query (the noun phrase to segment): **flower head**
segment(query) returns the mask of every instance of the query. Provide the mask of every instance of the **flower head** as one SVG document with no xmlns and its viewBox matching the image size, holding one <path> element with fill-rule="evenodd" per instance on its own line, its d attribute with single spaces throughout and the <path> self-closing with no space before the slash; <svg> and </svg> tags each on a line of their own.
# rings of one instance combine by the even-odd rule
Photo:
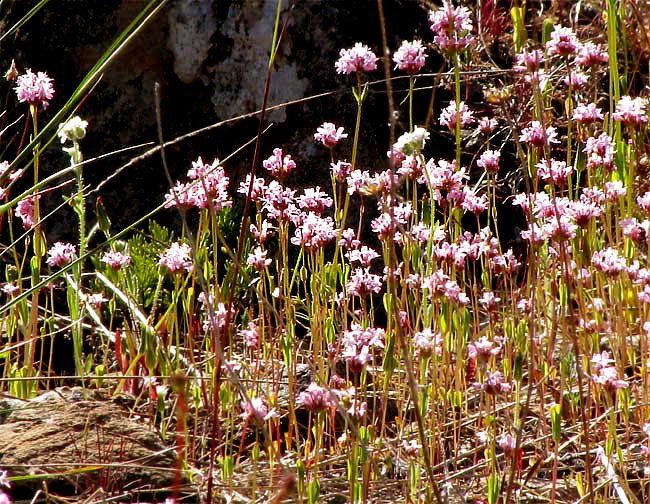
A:
<svg viewBox="0 0 650 504">
<path fill-rule="evenodd" d="M 474 42 L 474 38 L 471 33 L 473 26 L 470 17 L 470 10 L 463 6 L 459 7 L 453 7 L 450 0 L 445 0 L 442 6 L 438 9 L 429 13 L 430 28 L 435 35 L 434 38 L 435 43 L 443 50 L 451 52 L 461 51 L 471 46 Z"/>
<path fill-rule="evenodd" d="M 325 122 L 319 127 L 314 135 L 315 140 L 319 142 L 326 147 L 331 148 L 335 146 L 343 139 L 348 137 L 348 133 L 344 133 L 344 127 L 336 127 L 333 123 Z"/>
<path fill-rule="evenodd" d="M 131 256 L 122 253 L 118 251 L 108 251 L 102 256 L 101 262 L 105 263 L 113 269 L 116 270 L 133 262 Z"/>
<path fill-rule="evenodd" d="M 462 100 L 458 105 L 458 110 L 455 102 L 451 102 L 441 113 L 439 120 L 441 125 L 446 126 L 450 131 L 454 131 L 456 127 L 457 117 L 457 111 L 460 118 L 460 124 L 461 128 L 468 126 L 474 122 L 473 112 L 467 107 Z"/>
<path fill-rule="evenodd" d="M 575 53 L 581 45 L 572 29 L 567 27 L 556 26 L 551 34 L 551 38 L 546 44 L 546 49 L 549 55 L 557 55 L 565 57 Z"/>
<path fill-rule="evenodd" d="M 35 225 L 34 215 L 35 207 L 35 196 L 30 196 L 20 201 L 17 205 L 15 211 L 15 215 L 20 218 L 25 229 L 29 229 Z"/>
<path fill-rule="evenodd" d="M 279 416 L 277 412 L 274 408 L 269 411 L 267 404 L 262 398 L 257 397 L 253 397 L 242 401 L 241 401 L 240 405 L 243 411 L 241 416 L 248 421 L 262 422 L 272 418 L 276 418 Z"/>
<path fill-rule="evenodd" d="M 63 266 L 71 262 L 75 258 L 76 252 L 76 247 L 70 243 L 60 242 L 56 242 L 52 248 L 48 252 L 47 264 L 52 267 L 59 266 Z"/>
<path fill-rule="evenodd" d="M 499 169 L 500 152 L 495 150 L 485 150 L 480 157 L 477 162 L 478 166 L 483 169 L 487 172 L 493 174 L 497 173 Z"/>
<path fill-rule="evenodd" d="M 88 122 L 82 119 L 78 116 L 74 116 L 65 123 L 60 124 L 58 134 L 62 144 L 69 140 L 72 141 L 81 139 L 85 137 Z"/>
<path fill-rule="evenodd" d="M 190 273 L 193 269 L 193 263 L 191 255 L 191 249 L 190 244 L 175 242 L 162 254 L 159 261 L 159 265 L 163 266 L 173 273 L 183 270 Z"/>
<path fill-rule="evenodd" d="M 539 121 L 532 121 L 529 127 L 524 128 L 519 138 L 519 142 L 527 143 L 539 147 L 547 146 L 551 143 L 558 143 L 556 129 L 552 126 L 547 127 L 545 131 Z"/>
<path fill-rule="evenodd" d="M 368 46 L 361 43 L 356 43 L 354 47 L 349 49 L 341 49 L 339 55 L 340 56 L 335 65 L 336 72 L 342 74 L 349 74 L 355 72 L 366 72 L 376 70 L 378 57 L 370 50 Z"/>
<path fill-rule="evenodd" d="M 633 99 L 629 96 L 623 96 L 616 105 L 616 110 L 612 116 L 613 120 L 621 121 L 627 124 L 645 125 L 648 121 L 648 118 L 646 110 L 646 104 L 645 100 L 639 97 Z"/>
<path fill-rule="evenodd" d="M 397 68 L 410 74 L 414 74 L 420 71 L 423 66 L 424 66 L 426 57 L 424 46 L 420 40 L 415 40 L 411 42 L 407 41 L 403 41 L 400 47 L 394 54 L 393 59 Z"/>
<path fill-rule="evenodd" d="M 282 149 L 276 148 L 273 151 L 273 155 L 263 161 L 263 167 L 275 177 L 281 178 L 289 174 L 296 166 L 290 155 L 283 155 Z"/>
<path fill-rule="evenodd" d="M 247 259 L 247 264 L 253 266 L 256 270 L 261 271 L 272 263 L 271 259 L 267 258 L 267 251 L 258 246 L 250 253 Z"/>
<path fill-rule="evenodd" d="M 417 127 L 411 132 L 407 132 L 401 135 L 393 146 L 391 154 L 398 153 L 403 156 L 402 160 L 407 156 L 418 154 L 423 150 L 426 142 L 429 139 L 430 135 L 423 127 Z"/>
<path fill-rule="evenodd" d="M 307 389 L 299 394 L 297 401 L 297 406 L 302 406 L 311 411 L 321 411 L 333 408 L 336 408 L 338 402 L 335 395 L 326 387 L 322 387 L 313 382 L 311 382 Z"/>
<path fill-rule="evenodd" d="M 52 79 L 44 72 L 33 73 L 31 69 L 27 69 L 25 73 L 17 78 L 17 85 L 15 88 L 19 102 L 25 102 L 36 106 L 42 104 L 45 109 L 54 95 L 54 89 L 52 83 Z"/>
</svg>

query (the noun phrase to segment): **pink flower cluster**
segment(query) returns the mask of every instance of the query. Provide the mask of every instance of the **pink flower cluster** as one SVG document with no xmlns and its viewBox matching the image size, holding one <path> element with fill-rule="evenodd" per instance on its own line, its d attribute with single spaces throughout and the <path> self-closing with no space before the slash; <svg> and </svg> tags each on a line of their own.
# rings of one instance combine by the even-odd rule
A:
<svg viewBox="0 0 650 504">
<path fill-rule="evenodd" d="M 35 202 L 37 197 L 40 198 L 40 194 L 39 196 L 31 196 L 26 198 L 22 200 L 18 203 L 14 212 L 16 216 L 20 218 L 25 229 L 29 229 L 35 225 Z"/>
<path fill-rule="evenodd" d="M 296 402 L 298 406 L 303 407 L 314 412 L 322 411 L 336 408 L 338 404 L 337 396 L 328 388 L 319 386 L 316 382 L 311 382 L 307 389 L 299 394 Z"/>
<path fill-rule="evenodd" d="M 368 46 L 361 43 L 356 43 L 351 49 L 341 49 L 339 55 L 340 56 L 335 65 L 336 72 L 340 74 L 348 74 L 358 72 L 367 72 L 376 70 L 378 57 L 370 50 Z"/>
<path fill-rule="evenodd" d="M 415 40 L 411 42 L 407 41 L 403 41 L 400 47 L 393 56 L 393 60 L 396 64 L 396 68 L 411 74 L 419 72 L 425 63 L 426 56 L 424 46 L 420 40 Z"/>
<path fill-rule="evenodd" d="M 60 242 L 56 242 L 48 252 L 47 264 L 52 267 L 58 267 L 67 265 L 75 259 L 76 253 L 76 247 L 70 243 Z"/>
<path fill-rule="evenodd" d="M 243 400 L 239 403 L 243 411 L 241 416 L 248 422 L 261 422 L 280 417 L 275 408 L 269 409 L 265 401 L 259 397 L 252 397 Z"/>
<path fill-rule="evenodd" d="M 129 265 L 132 261 L 131 256 L 122 253 L 118 251 L 106 251 L 102 257 L 101 262 L 105 263 L 114 270 L 117 270 L 124 266 Z"/>
<path fill-rule="evenodd" d="M 380 328 L 369 328 L 363 329 L 358 323 L 353 323 L 350 330 L 344 332 L 341 341 L 341 345 L 342 349 L 340 354 L 346 362 L 351 371 L 358 374 L 372 359 L 372 353 L 373 349 L 384 349 L 385 331 Z"/>
<path fill-rule="evenodd" d="M 283 151 L 279 148 L 275 148 L 273 151 L 273 155 L 263 161 L 263 167 L 272 174 L 271 175 L 277 178 L 285 178 L 289 173 L 295 169 L 296 165 L 291 156 L 289 155 L 283 155 Z"/>
<path fill-rule="evenodd" d="M 319 127 L 314 135 L 315 140 L 319 142 L 326 147 L 331 148 L 335 147 L 341 140 L 348 137 L 348 133 L 344 133 L 344 127 L 337 127 L 333 123 L 325 122 Z"/>
<path fill-rule="evenodd" d="M 17 77 L 17 85 L 15 88 L 19 102 L 26 102 L 34 106 L 42 105 L 45 109 L 54 95 L 53 81 L 47 74 L 43 72 L 34 73 L 28 68 L 24 74 Z"/>
<path fill-rule="evenodd" d="M 173 273 L 179 272 L 183 270 L 190 273 L 193 269 L 193 262 L 191 254 L 191 248 L 189 244 L 176 242 L 162 253 L 158 264 Z"/>
<path fill-rule="evenodd" d="M 439 120 L 441 125 L 446 126 L 451 131 L 455 131 L 457 119 L 460 115 L 460 125 L 462 129 L 470 125 L 474 122 L 473 112 L 467 107 L 462 100 L 457 106 L 455 102 L 450 103 L 441 113 Z"/>
<path fill-rule="evenodd" d="M 201 209 L 210 207 L 219 212 L 222 208 L 232 206 L 232 202 L 229 198 L 227 191 L 229 182 L 229 178 L 225 175 L 224 169 L 219 164 L 219 160 L 215 159 L 212 164 L 204 163 L 200 156 L 192 165 L 187 174 L 192 182 L 184 183 L 178 182 L 165 196 L 165 208 L 170 208 L 176 206 L 187 208 L 195 207 Z"/>
<path fill-rule="evenodd" d="M 473 45 L 475 39 L 471 33 L 473 26 L 470 17 L 470 11 L 465 7 L 453 7 L 451 0 L 444 0 L 442 7 L 434 11 L 429 12 L 430 27 L 434 34 L 434 41 L 443 51 L 452 52 L 458 52 L 466 49 Z"/>
</svg>

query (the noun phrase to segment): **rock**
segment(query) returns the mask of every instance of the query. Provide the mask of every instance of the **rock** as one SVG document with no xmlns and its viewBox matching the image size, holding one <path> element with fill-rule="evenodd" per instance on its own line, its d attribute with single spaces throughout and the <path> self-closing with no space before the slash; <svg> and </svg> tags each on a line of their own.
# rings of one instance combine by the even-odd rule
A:
<svg viewBox="0 0 650 504">
<path fill-rule="evenodd" d="M 4 399 L 1 406 L 10 410 L 0 421 L 0 467 L 7 470 L 10 476 L 42 475 L 46 478 L 19 480 L 12 483 L 13 498 L 23 494 L 32 495 L 46 480 L 48 490 L 66 495 L 83 493 L 100 488 L 109 493 L 126 490 L 151 495 L 174 484 L 176 473 L 175 450 L 164 444 L 159 436 L 143 423 L 132 420 L 127 409 L 112 400 L 106 392 L 88 390 L 89 397 L 85 399 L 81 387 L 55 389 L 28 401 Z M 187 479 L 183 474 L 181 481 L 186 484 Z"/>
</svg>

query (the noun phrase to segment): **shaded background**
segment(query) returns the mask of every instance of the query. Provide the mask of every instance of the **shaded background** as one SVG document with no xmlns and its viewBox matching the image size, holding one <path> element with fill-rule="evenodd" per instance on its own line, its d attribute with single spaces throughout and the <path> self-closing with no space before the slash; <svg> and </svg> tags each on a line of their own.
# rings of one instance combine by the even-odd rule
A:
<svg viewBox="0 0 650 504">
<path fill-rule="evenodd" d="M 78 113 L 89 122 L 89 131 L 81 146 L 86 159 L 145 142 L 157 140 L 153 85 L 161 83 L 164 137 L 169 140 L 214 123 L 260 109 L 276 10 L 276 0 L 177 0 L 169 3 L 110 67 Z M 362 41 L 381 56 L 381 33 L 375 0 L 306 0 L 282 12 L 287 29 L 275 63 L 269 106 L 328 92 L 332 95 L 291 105 L 268 114 L 268 122 L 274 123 L 262 143 L 262 160 L 270 155 L 274 147 L 282 147 L 296 159 L 298 168 L 288 182 L 293 185 L 317 184 L 329 189 L 329 152 L 313 142 L 313 133 L 322 122 L 329 121 L 345 127 L 351 136 L 338 152 L 341 159 L 349 158 L 357 108 L 350 90 L 355 78 L 336 74 L 333 68 L 340 49 Z M 46 71 L 53 79 L 57 94 L 40 117 L 45 122 L 63 105 L 90 68 L 147 2 L 142 0 L 83 2 L 76 0 L 53 0 L 23 27 L 15 38 L 3 41 L 0 47 L 0 70 L 5 71 L 13 58 L 20 70 Z M 121 229 L 161 203 L 168 186 L 158 154 L 123 171 L 99 191 L 113 222 L 113 230 Z M 242 120 L 193 137 L 166 150 L 172 178 L 181 178 L 199 155 L 206 161 L 225 157 L 256 134 L 258 121 L 254 118 Z M 387 113 L 384 83 L 372 86 L 364 110 L 358 167 L 372 171 L 383 168 L 388 142 Z M 384 0 L 390 49 L 396 50 L 403 40 L 433 41 L 427 23 L 427 5 L 415 0 Z M 83 174 L 93 188 L 142 150 L 89 164 Z M 0 5 L 0 31 L 6 31 L 37 2 L 7 0 Z M 45 224 L 49 234 L 57 238 L 73 238 L 77 223 L 76 218 L 68 208 Z M 233 190 L 250 168 L 253 152 L 252 145 L 225 164 Z M 68 166 L 69 160 L 53 142 L 44 154 L 43 175 L 47 175 Z M 12 160 L 24 125 L 20 123 L 3 135 L 3 159 Z M 431 92 L 423 91 L 416 102 L 416 122 L 424 121 Z M 6 106 L 9 121 L 25 111 L 25 105 L 17 104 L 12 90 Z M 166 225 L 178 226 L 177 217 L 172 210 L 163 210 L 155 218 Z M 424 71 L 438 71 L 442 59 L 431 49 Z M 51 193 L 42 204 L 51 207 L 61 203 L 61 193 Z M 369 76 L 372 81 L 384 78 L 382 65 Z M 397 133 L 407 127 L 404 105 Z M 395 87 L 408 87 L 408 80 L 400 80 Z M 88 203 L 92 209 L 95 192 Z"/>
</svg>

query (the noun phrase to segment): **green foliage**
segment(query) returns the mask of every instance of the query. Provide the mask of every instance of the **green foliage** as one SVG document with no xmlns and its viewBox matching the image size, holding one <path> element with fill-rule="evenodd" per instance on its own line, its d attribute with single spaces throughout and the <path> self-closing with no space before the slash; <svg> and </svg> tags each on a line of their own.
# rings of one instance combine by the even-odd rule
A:
<svg viewBox="0 0 650 504">
<path fill-rule="evenodd" d="M 161 254 L 173 238 L 173 234 L 166 228 L 158 224 L 153 220 L 149 220 L 148 235 L 143 233 L 136 234 L 128 240 L 128 250 L 132 258 L 129 274 L 125 276 L 124 280 L 127 293 L 140 306 L 146 311 L 151 310 L 159 277 L 159 271 L 158 262 Z M 167 304 L 170 299 L 169 291 L 162 289 L 159 299 L 163 304 Z"/>
</svg>

